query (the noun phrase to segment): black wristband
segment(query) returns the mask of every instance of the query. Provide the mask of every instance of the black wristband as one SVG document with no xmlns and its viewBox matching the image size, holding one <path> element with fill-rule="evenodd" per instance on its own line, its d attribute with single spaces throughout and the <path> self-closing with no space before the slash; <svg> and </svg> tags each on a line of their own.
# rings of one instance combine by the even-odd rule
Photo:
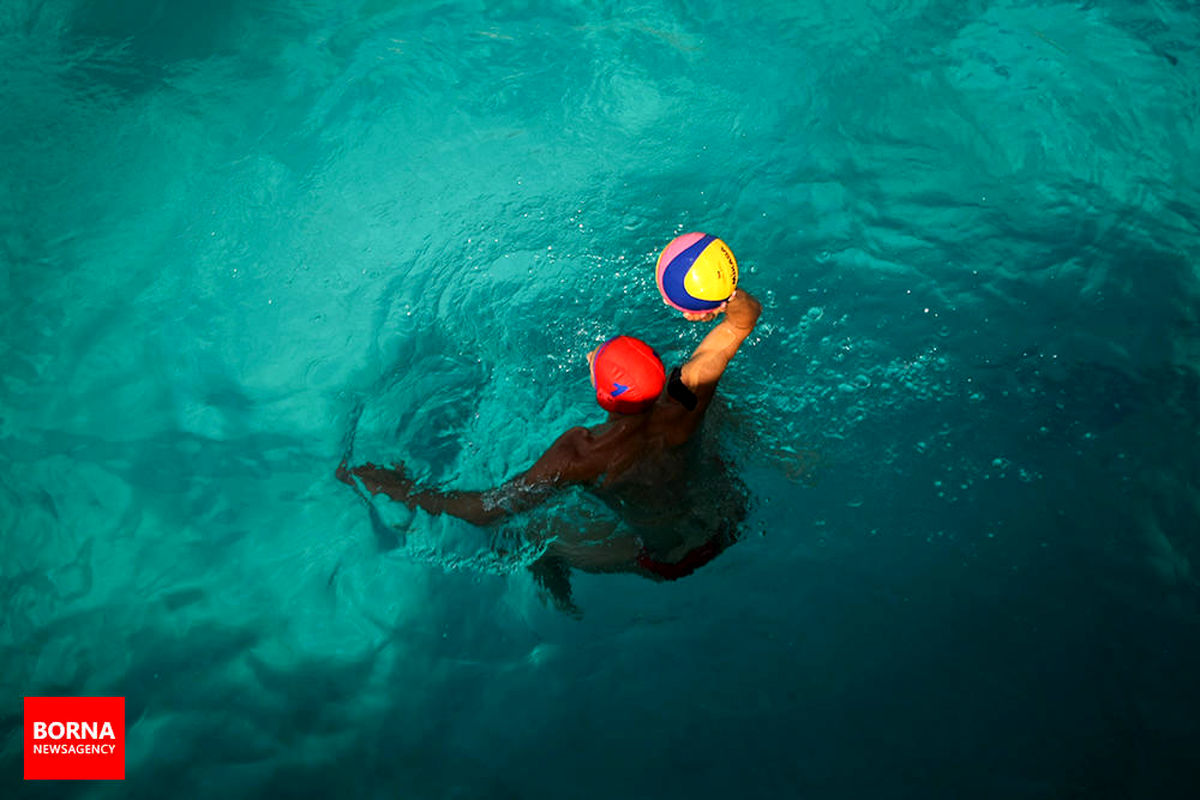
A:
<svg viewBox="0 0 1200 800">
<path fill-rule="evenodd" d="M 682 382 L 681 375 L 681 367 L 675 367 L 670 374 L 667 385 L 668 394 L 674 399 L 684 406 L 687 410 L 692 411 L 697 407 L 698 399 L 694 393 Z"/>
</svg>

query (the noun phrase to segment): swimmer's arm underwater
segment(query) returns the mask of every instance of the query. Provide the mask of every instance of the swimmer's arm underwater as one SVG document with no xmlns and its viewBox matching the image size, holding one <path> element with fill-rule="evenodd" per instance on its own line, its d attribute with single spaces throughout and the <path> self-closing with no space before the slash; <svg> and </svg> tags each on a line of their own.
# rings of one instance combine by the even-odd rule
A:
<svg viewBox="0 0 1200 800">
<path fill-rule="evenodd" d="M 338 470 L 338 478 L 353 486 L 351 475 L 358 477 L 366 490 L 372 494 L 382 494 L 413 509 L 420 508 L 432 515 L 449 514 L 479 526 L 488 525 L 510 515 L 525 511 L 542 503 L 558 490 L 568 485 L 596 478 L 581 453 L 589 434 L 584 428 L 573 428 L 565 433 L 524 473 L 489 491 L 444 491 L 436 489 L 419 489 L 400 464 L 395 468 L 380 467 L 369 463 L 352 469 L 342 464 Z"/>
</svg>

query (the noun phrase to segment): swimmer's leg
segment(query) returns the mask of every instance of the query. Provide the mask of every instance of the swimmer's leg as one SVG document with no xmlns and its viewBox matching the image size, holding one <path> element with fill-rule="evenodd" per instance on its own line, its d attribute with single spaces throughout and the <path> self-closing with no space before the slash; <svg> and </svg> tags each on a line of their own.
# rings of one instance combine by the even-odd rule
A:
<svg viewBox="0 0 1200 800">
<path fill-rule="evenodd" d="M 545 555 L 563 560 L 572 568 L 594 573 L 626 571 L 635 564 L 642 545 L 627 526 L 608 516 L 577 512 L 569 518 L 555 516 L 527 530 L 526 539 L 538 546 L 546 544 Z"/>
<path fill-rule="evenodd" d="M 604 573 L 633 571 L 642 546 L 632 534 L 627 534 L 597 539 L 561 537 L 550 544 L 546 553 L 564 560 L 572 567 L 589 573 Z"/>
<path fill-rule="evenodd" d="M 573 600 L 570 572 L 573 567 L 586 572 L 637 572 L 636 556 L 638 551 L 636 541 L 631 537 L 622 537 L 616 541 L 587 545 L 565 543 L 558 541 L 551 543 L 546 552 L 528 567 L 538 585 L 547 595 L 557 609 L 576 617 L 582 617 L 582 612 Z"/>
<path fill-rule="evenodd" d="M 641 545 L 631 534 L 619 535 L 617 522 L 592 519 L 583 524 L 555 518 L 547 525 L 526 534 L 529 540 L 536 543 L 549 541 L 543 554 L 528 567 L 538 585 L 557 609 L 579 618 L 583 614 L 573 600 L 570 573 L 572 568 L 592 573 L 638 571 L 636 560 Z"/>
</svg>

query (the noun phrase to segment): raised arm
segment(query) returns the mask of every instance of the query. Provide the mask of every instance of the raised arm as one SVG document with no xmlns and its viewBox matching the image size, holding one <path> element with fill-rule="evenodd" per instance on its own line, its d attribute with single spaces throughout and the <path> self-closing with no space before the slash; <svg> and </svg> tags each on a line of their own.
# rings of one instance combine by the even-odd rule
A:
<svg viewBox="0 0 1200 800">
<path fill-rule="evenodd" d="M 697 397 L 701 413 L 711 400 L 720 377 L 744 341 L 754 328 L 761 313 L 761 305 L 757 299 L 743 289 L 738 289 L 725 306 L 725 318 L 708 333 L 681 370 L 681 380 Z M 693 321 L 712 319 L 716 315 L 686 315 Z"/>
<path fill-rule="evenodd" d="M 445 491 L 429 488 L 418 488 L 401 465 L 391 468 L 380 467 L 369 463 L 355 468 L 339 467 L 338 478 L 353 485 L 351 475 L 358 477 L 366 490 L 372 494 L 382 494 L 413 509 L 420 508 L 433 515 L 450 514 L 477 525 L 486 525 L 540 504 L 558 490 L 570 484 L 583 482 L 598 477 L 583 456 L 589 434 L 584 428 L 574 428 L 561 435 L 527 471 L 494 489 L 486 491 Z"/>
</svg>

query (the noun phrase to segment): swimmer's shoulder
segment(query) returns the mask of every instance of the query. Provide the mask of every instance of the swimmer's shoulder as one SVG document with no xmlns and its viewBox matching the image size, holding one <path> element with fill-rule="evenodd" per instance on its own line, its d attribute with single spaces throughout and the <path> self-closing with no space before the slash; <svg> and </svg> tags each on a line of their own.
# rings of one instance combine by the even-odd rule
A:
<svg viewBox="0 0 1200 800">
<path fill-rule="evenodd" d="M 575 426 L 561 434 L 529 471 L 528 478 L 535 481 L 549 480 L 556 483 L 586 481 L 592 479 L 602 471 L 602 466 L 598 462 L 597 456 L 599 449 L 597 438 L 593 431 L 587 428 Z"/>
<path fill-rule="evenodd" d="M 579 426 L 570 428 L 560 435 L 547 451 L 547 456 L 553 455 L 556 461 L 573 461 L 586 454 L 594 448 L 594 435 L 590 429 Z"/>
<path fill-rule="evenodd" d="M 564 432 L 555 443 L 555 447 L 560 447 L 565 451 L 577 454 L 591 449 L 595 444 L 595 436 L 590 428 L 575 426 Z"/>
<path fill-rule="evenodd" d="M 681 368 L 675 367 L 671 372 L 668 384 L 651 410 L 652 418 L 649 433 L 651 437 L 667 447 L 676 447 L 686 442 L 696 431 L 703 419 L 706 409 L 706 404 L 699 404 L 699 398 L 679 379 Z"/>
</svg>

